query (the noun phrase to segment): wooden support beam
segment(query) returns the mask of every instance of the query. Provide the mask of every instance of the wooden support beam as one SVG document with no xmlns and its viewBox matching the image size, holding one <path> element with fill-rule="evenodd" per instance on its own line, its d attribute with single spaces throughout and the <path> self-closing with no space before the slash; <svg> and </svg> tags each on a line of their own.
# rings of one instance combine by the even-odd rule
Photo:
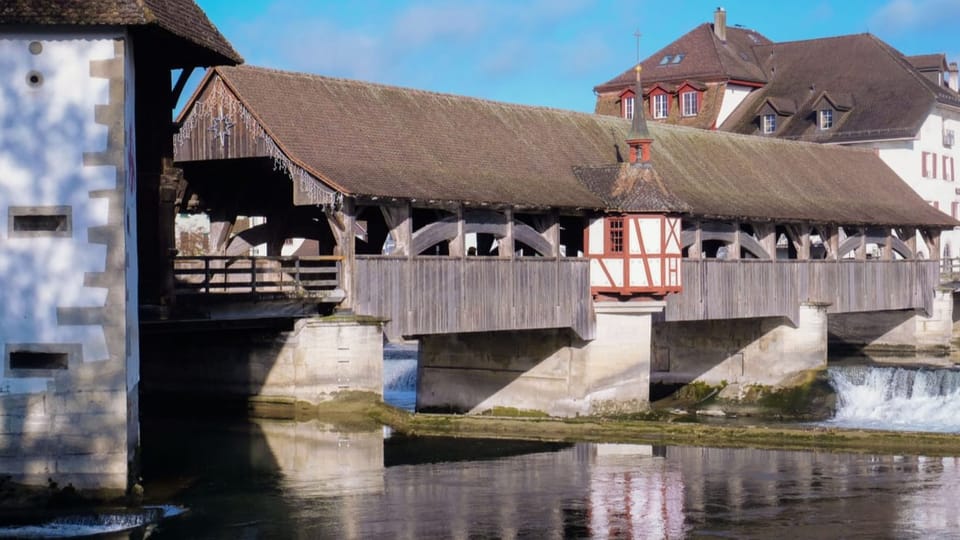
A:
<svg viewBox="0 0 960 540">
<path fill-rule="evenodd" d="M 810 235 L 811 227 L 806 224 L 797 225 L 797 229 L 799 233 L 797 252 L 797 258 L 801 260 L 810 260 L 811 256 L 811 242 Z"/>
<path fill-rule="evenodd" d="M 182 69 L 176 82 L 172 90 L 170 108 L 175 109 L 178 102 L 188 80 L 195 68 L 193 66 L 189 66 Z"/>
<path fill-rule="evenodd" d="M 823 240 L 826 251 L 826 258 L 834 260 L 839 260 L 840 231 L 838 226 L 823 226 L 819 229 L 824 236 Z"/>
<path fill-rule="evenodd" d="M 225 255 L 228 244 L 228 241 L 232 233 L 235 223 L 236 216 L 231 217 L 215 215 L 211 216 L 210 233 L 208 240 L 208 245 L 210 254 L 215 255 Z"/>
</svg>

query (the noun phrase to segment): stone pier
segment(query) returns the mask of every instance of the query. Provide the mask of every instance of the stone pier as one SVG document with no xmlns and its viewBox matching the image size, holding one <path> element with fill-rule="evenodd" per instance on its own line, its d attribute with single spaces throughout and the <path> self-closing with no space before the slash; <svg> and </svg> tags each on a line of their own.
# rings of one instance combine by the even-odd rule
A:
<svg viewBox="0 0 960 540">
<path fill-rule="evenodd" d="M 880 311 L 876 312 L 835 314 L 829 315 L 829 335 L 831 347 L 839 351 L 857 353 L 903 355 L 946 355 L 950 353 L 954 324 L 954 294 L 952 289 L 939 289 L 935 292 L 931 313 L 927 314 L 921 310 Z"/>
<path fill-rule="evenodd" d="M 501 407 L 543 412 L 556 416 L 641 411 L 649 407 L 650 342 L 652 315 L 663 310 L 663 302 L 596 303 L 597 331 L 595 340 L 587 343 L 567 329 L 452 334 L 423 336 L 420 341 L 417 408 L 422 411 L 437 410 L 478 413 Z"/>
<path fill-rule="evenodd" d="M 825 367 L 827 360 L 827 322 L 826 305 L 805 304 L 800 307 L 798 322 L 794 327 L 789 320 L 780 317 L 658 323 L 654 325 L 654 353 L 653 382 L 672 383 L 685 383 L 700 381 L 713 385 L 724 383 L 747 385 L 751 384 L 778 385 L 801 371 Z"/>
<path fill-rule="evenodd" d="M 143 336 L 142 377 L 145 394 L 170 396 L 185 395 L 205 401 L 236 400 L 271 402 L 305 401 L 311 403 L 323 402 L 344 391 L 364 391 L 382 395 L 382 364 L 383 352 L 381 323 L 347 318 L 328 317 L 299 319 L 289 329 L 251 328 L 235 328 L 192 330 L 189 322 L 173 327 L 166 332 L 145 332 Z"/>
</svg>

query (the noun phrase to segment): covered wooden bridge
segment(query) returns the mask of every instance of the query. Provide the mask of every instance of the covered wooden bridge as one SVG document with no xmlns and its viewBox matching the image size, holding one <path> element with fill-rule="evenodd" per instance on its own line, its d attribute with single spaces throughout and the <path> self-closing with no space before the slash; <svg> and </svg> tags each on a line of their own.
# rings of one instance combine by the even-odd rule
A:
<svg viewBox="0 0 960 540">
<path fill-rule="evenodd" d="M 653 214 L 682 217 L 682 293 L 666 295 L 667 321 L 783 316 L 795 321 L 801 302 L 824 303 L 834 312 L 929 308 L 938 269 L 923 254 L 936 254 L 937 231 L 957 223 L 922 201 L 871 152 L 659 125 L 649 125 L 649 162 L 642 173 L 630 173 L 629 122 L 620 119 L 502 103 L 252 67 L 211 69 L 182 115 L 174 149 L 186 179 L 180 188 L 180 210 L 210 214 L 210 256 L 227 257 L 231 265 L 206 258 L 177 260 L 179 286 L 211 293 L 211 266 L 246 277 L 257 262 L 238 262 L 257 244 L 266 244 L 268 257 L 279 257 L 292 238 L 306 238 L 296 259 L 278 259 L 261 273 L 285 276 L 292 288 L 362 314 L 387 318 L 390 337 L 497 330 L 571 327 L 586 340 L 594 336 L 590 284 L 585 231 L 602 216 Z M 651 282 L 646 287 L 593 289 L 606 300 L 662 298 L 666 290 Z M 263 224 L 240 231 L 235 230 L 237 216 L 264 216 Z M 626 258 L 651 258 L 653 250 L 641 249 Z"/>
</svg>

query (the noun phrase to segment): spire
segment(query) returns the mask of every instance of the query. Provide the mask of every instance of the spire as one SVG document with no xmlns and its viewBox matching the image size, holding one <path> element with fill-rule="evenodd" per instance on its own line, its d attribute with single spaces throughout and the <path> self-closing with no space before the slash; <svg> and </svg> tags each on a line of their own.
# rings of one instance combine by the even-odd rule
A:
<svg viewBox="0 0 960 540">
<path fill-rule="evenodd" d="M 638 29 L 634 34 L 637 44 L 637 61 L 635 69 L 635 81 L 633 114 L 631 128 L 627 135 L 626 142 L 630 149 L 629 156 L 629 163 L 634 166 L 649 166 L 650 154 L 650 147 L 653 141 L 646 124 L 643 103 L 643 89 L 641 80 L 640 41 L 641 34 Z"/>
<path fill-rule="evenodd" d="M 650 158 L 650 150 L 653 140 L 648 130 L 645 119 L 643 103 L 643 92 L 640 73 L 641 73 L 641 63 L 636 64 L 635 102 L 634 111 L 631 128 L 626 138 L 626 142 L 630 149 L 629 158 L 629 162 L 633 165 L 637 166 L 648 165 Z"/>
<path fill-rule="evenodd" d="M 638 62 L 635 68 L 636 78 L 634 91 L 635 97 L 635 104 L 633 114 L 631 129 L 628 135 L 628 140 L 639 139 L 649 139 L 650 137 L 645 120 L 644 111 L 642 106 L 643 96 L 641 78 L 641 64 Z"/>
</svg>

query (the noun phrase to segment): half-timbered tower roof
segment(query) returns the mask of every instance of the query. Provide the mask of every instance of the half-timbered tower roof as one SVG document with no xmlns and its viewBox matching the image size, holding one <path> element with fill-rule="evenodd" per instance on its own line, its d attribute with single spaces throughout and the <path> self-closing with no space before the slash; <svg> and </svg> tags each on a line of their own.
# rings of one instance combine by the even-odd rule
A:
<svg viewBox="0 0 960 540">
<path fill-rule="evenodd" d="M 0 6 L 0 25 L 85 26 L 130 26 L 176 38 L 168 40 L 165 54 L 172 59 L 187 57 L 201 65 L 236 64 L 244 61 L 193 0 L 5 0 Z"/>
<path fill-rule="evenodd" d="M 503 103 L 347 80 L 243 66 L 215 68 L 209 72 L 179 118 L 183 125 L 175 146 L 178 161 L 210 160 L 225 157 L 269 156 L 324 188 L 358 198 L 391 198 L 416 201 L 502 204 L 517 206 L 678 212 L 713 218 L 855 224 L 953 227 L 957 222 L 926 204 L 871 151 L 709 131 L 653 123 L 647 127 L 655 144 L 651 153 L 651 170 L 635 174 L 625 171 L 630 121 L 619 118 Z M 220 128 L 234 122 L 229 151 L 224 150 L 223 129 L 217 129 L 215 117 L 232 111 L 233 120 L 221 120 Z"/>
</svg>

